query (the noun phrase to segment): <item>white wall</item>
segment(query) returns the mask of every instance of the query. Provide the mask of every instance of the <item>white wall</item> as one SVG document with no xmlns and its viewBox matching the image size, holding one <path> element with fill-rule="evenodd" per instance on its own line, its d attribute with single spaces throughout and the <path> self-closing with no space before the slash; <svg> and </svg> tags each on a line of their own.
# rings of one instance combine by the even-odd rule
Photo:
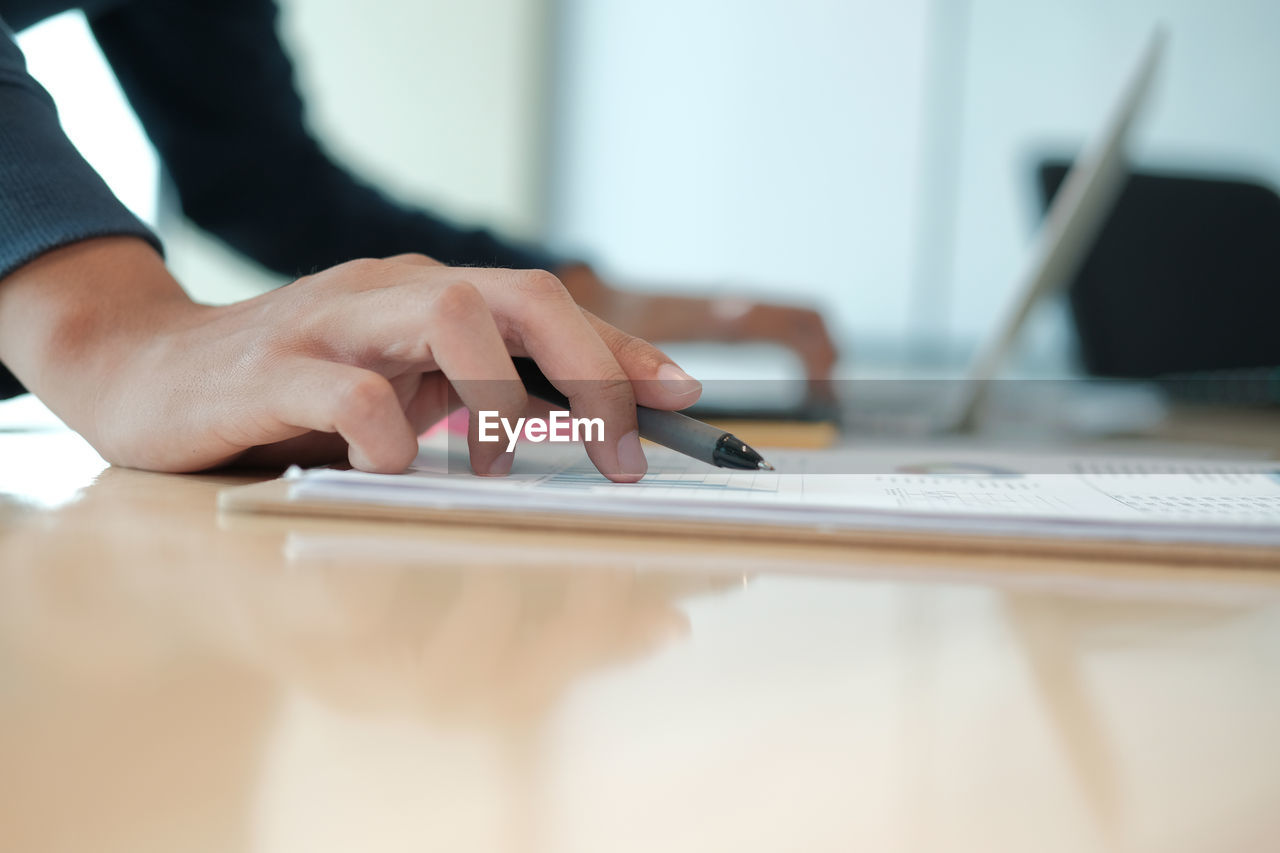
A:
<svg viewBox="0 0 1280 853">
<path fill-rule="evenodd" d="M 398 195 L 462 217 L 488 222 L 510 231 L 532 234 L 539 224 L 547 30 L 546 0 L 316 0 L 282 0 L 284 33 L 295 54 L 302 88 L 310 105 L 312 124 L 343 159 Z"/>
<path fill-rule="evenodd" d="M 1155 20 L 1164 20 L 1172 32 L 1162 81 L 1139 137 L 1146 162 L 1245 168 L 1280 177 L 1280 48 L 1280 3 L 1268 0 L 909 0 L 897 4 L 861 0 L 657 0 L 643 4 L 564 0 L 551 232 L 559 240 L 589 248 L 625 278 L 741 282 L 827 303 L 839 327 L 865 348 L 911 335 L 968 345 L 990 325 L 1025 259 L 1038 211 L 1032 195 L 1032 159 L 1041 151 L 1069 152 L 1099 125 Z"/>
<path fill-rule="evenodd" d="M 562 0 L 550 233 L 557 242 L 587 251 L 624 278 L 784 291 L 830 305 L 843 326 L 895 335 L 904 332 L 914 200 L 911 191 L 919 157 L 925 0 L 656 0 L 638 4 Z"/>
</svg>

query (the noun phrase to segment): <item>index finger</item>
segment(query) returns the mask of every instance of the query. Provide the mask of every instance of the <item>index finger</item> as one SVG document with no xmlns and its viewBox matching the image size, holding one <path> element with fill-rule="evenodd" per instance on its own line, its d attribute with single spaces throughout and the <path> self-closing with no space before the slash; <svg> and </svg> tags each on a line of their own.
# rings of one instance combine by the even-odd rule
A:
<svg viewBox="0 0 1280 853">
<path fill-rule="evenodd" d="M 596 467 L 608 478 L 617 482 L 636 482 L 648 469 L 640 443 L 635 408 L 636 402 L 630 379 L 611 351 L 585 317 L 558 279 L 544 271 L 477 270 L 473 280 L 491 306 L 509 347 L 533 358 L 550 381 L 569 398 L 571 410 L 576 417 L 600 418 L 604 426 L 604 441 L 586 441 L 586 450 Z"/>
<path fill-rule="evenodd" d="M 644 340 L 624 332 L 584 309 L 579 310 L 601 339 L 612 352 L 632 383 L 637 402 L 645 407 L 674 410 L 684 409 L 697 402 L 702 390 L 702 384 L 689 375 L 661 350 Z"/>
</svg>

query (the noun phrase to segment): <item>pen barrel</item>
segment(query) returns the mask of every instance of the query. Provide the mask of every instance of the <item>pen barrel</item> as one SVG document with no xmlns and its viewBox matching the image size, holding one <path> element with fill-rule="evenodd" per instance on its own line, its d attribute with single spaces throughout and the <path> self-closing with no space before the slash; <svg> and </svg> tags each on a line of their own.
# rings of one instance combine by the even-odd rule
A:
<svg viewBox="0 0 1280 853">
<path fill-rule="evenodd" d="M 718 465 L 715 455 L 719 440 L 726 434 L 724 430 L 704 423 L 679 413 L 637 406 L 637 417 L 640 435 L 650 441 L 712 465 Z"/>
<path fill-rule="evenodd" d="M 637 406 L 636 411 L 639 433 L 641 437 L 712 466 L 754 470 L 761 466 L 762 461 L 757 453 L 722 429 L 709 425 L 677 412 Z M 569 408 L 569 401 L 545 376 L 531 358 L 516 357 L 512 360 L 529 395 L 540 398 L 562 408 Z"/>
</svg>

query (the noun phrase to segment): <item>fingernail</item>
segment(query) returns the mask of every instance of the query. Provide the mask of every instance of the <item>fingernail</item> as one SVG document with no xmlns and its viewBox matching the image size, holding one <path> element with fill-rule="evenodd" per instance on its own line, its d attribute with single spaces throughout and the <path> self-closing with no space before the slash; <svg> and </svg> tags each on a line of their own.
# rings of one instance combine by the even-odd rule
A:
<svg viewBox="0 0 1280 853">
<path fill-rule="evenodd" d="M 690 376 L 673 363 L 665 363 L 657 370 L 657 378 L 664 389 L 674 394 L 683 396 L 700 390 L 702 386 L 700 382 Z"/>
<path fill-rule="evenodd" d="M 642 477 L 647 471 L 647 463 L 639 439 L 638 432 L 633 430 L 622 436 L 619 441 L 617 447 L 618 460 L 620 471 L 624 476 Z"/>
<path fill-rule="evenodd" d="M 506 476 L 512 470 L 514 458 L 514 452 L 502 452 L 493 461 L 489 467 L 488 476 L 495 477 Z"/>
</svg>

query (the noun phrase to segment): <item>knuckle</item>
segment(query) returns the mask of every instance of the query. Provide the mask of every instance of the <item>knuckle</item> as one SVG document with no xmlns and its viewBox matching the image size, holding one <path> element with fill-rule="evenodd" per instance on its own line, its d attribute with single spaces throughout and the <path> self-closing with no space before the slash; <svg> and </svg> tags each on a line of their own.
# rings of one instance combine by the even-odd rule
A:
<svg viewBox="0 0 1280 853">
<path fill-rule="evenodd" d="M 515 287 L 524 294 L 531 298 L 536 299 L 557 301 L 570 300 L 570 294 L 561 281 L 552 273 L 542 270 L 522 271 L 516 276 Z"/>
<path fill-rule="evenodd" d="M 375 413 L 385 406 L 395 394 L 388 383 L 377 374 L 364 374 L 351 379 L 336 397 L 340 414 L 351 418 L 360 419 L 366 418 Z"/>
<path fill-rule="evenodd" d="M 624 377 L 613 377 L 593 383 L 593 387 L 598 398 L 609 406 L 634 406 L 634 395 L 633 388 L 629 380 Z"/>
<path fill-rule="evenodd" d="M 384 267 L 384 262 L 378 259 L 370 258 L 357 258 L 344 263 L 338 266 L 346 273 L 360 277 L 372 276 L 382 271 Z"/>
<path fill-rule="evenodd" d="M 646 341 L 640 338 L 619 332 L 611 347 L 620 362 L 625 362 L 633 365 L 657 360 L 657 350 Z"/>
<path fill-rule="evenodd" d="M 433 302 L 433 314 L 446 321 L 457 321 L 484 309 L 485 304 L 482 294 L 469 282 L 459 280 L 446 283 L 436 290 Z"/>
</svg>

